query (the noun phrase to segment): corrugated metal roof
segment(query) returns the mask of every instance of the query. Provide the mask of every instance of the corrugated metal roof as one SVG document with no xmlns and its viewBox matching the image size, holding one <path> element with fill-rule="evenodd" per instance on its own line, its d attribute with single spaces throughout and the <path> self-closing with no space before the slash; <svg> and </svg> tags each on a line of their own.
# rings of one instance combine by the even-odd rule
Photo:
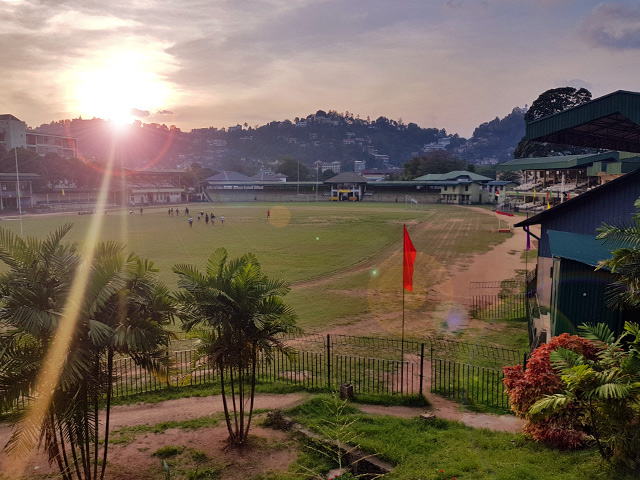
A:
<svg viewBox="0 0 640 480">
<path fill-rule="evenodd" d="M 441 174 L 430 174 L 419 177 L 414 179 L 414 181 L 453 181 L 459 179 L 459 177 L 468 177 L 472 181 L 491 181 L 492 179 L 472 172 L 466 171 L 452 171 L 447 173 Z"/>
<path fill-rule="evenodd" d="M 619 152 L 612 151 L 599 154 L 540 157 L 516 159 L 497 166 L 497 171 L 543 170 L 564 169 L 568 169 L 582 167 L 589 165 L 595 162 L 610 159 L 614 161 L 619 161 Z"/>
<path fill-rule="evenodd" d="M 550 248 L 552 256 L 568 259 L 596 267 L 600 261 L 608 259 L 612 257 L 612 251 L 620 247 L 597 239 L 595 236 L 552 230 L 548 230 Z"/>
<path fill-rule="evenodd" d="M 252 180 L 251 178 L 245 175 L 238 172 L 230 171 L 222 171 L 220 173 L 207 178 L 206 181 L 209 182 L 226 182 L 230 181 L 243 182 L 251 182 Z"/>
<path fill-rule="evenodd" d="M 534 120 L 526 125 L 526 140 L 596 148 L 602 148 L 630 152 L 640 153 L 640 92 L 617 91 L 570 109 L 549 116 Z"/>
<path fill-rule="evenodd" d="M 361 183 L 366 184 L 370 182 L 360 175 L 353 172 L 343 172 L 331 178 L 324 181 L 325 184 L 353 183 Z"/>
</svg>

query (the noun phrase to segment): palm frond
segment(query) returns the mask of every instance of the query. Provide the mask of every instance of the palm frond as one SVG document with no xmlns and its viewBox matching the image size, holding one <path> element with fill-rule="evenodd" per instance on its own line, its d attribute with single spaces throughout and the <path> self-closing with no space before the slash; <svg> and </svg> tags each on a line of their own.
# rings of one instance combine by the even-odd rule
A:
<svg viewBox="0 0 640 480">
<path fill-rule="evenodd" d="M 587 339 L 601 342 L 606 344 L 610 344 L 614 342 L 615 336 L 607 324 L 601 323 L 596 324 L 584 323 L 578 327 L 579 332 L 582 337 Z"/>
</svg>

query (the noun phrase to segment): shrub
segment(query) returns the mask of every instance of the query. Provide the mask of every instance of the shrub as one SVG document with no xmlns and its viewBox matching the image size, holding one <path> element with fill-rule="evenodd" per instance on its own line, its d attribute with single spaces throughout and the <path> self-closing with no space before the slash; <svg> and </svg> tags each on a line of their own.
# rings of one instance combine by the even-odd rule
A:
<svg viewBox="0 0 640 480">
<path fill-rule="evenodd" d="M 162 447 L 155 451 L 151 456 L 156 457 L 164 459 L 181 454 L 184 450 L 184 446 L 174 446 L 170 445 L 168 446 Z"/>
<path fill-rule="evenodd" d="M 580 419 L 580 412 L 570 406 L 563 412 L 544 418 L 532 415 L 528 412 L 532 405 L 546 396 L 562 392 L 564 388 L 564 383 L 559 375 L 553 367 L 550 360 L 550 352 L 562 348 L 573 351 L 582 355 L 586 358 L 595 359 L 600 347 L 586 339 L 576 336 L 563 333 L 533 351 L 525 372 L 520 365 L 504 368 L 505 377 L 504 384 L 509 397 L 512 411 L 520 418 L 526 419 L 527 423 L 524 428 L 524 433 L 530 435 L 537 441 L 543 442 L 561 448 L 572 449 L 584 446 L 587 440 L 587 434 Z"/>
</svg>

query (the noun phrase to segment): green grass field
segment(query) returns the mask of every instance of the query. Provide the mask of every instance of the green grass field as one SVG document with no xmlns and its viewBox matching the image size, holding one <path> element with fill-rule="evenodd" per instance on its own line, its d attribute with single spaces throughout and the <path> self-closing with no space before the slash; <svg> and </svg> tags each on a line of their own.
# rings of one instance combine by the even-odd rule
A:
<svg viewBox="0 0 640 480">
<path fill-rule="evenodd" d="M 66 240 L 83 243 L 90 231 L 95 231 L 101 240 L 116 240 L 125 243 L 130 251 L 152 260 L 160 270 L 160 279 L 171 288 L 175 288 L 177 279 L 171 269 L 175 264 L 188 263 L 204 269 L 207 257 L 218 247 L 225 247 L 232 258 L 249 251 L 256 254 L 266 274 L 292 282 L 292 290 L 287 299 L 299 316 L 298 323 L 307 333 L 352 324 L 375 317 L 385 324 L 381 333 L 397 336 L 402 303 L 402 225 L 406 224 L 418 252 L 414 276 L 414 292 L 406 295 L 407 320 L 424 317 L 425 313 L 438 307 L 439 300 L 428 295 L 429 289 L 442 281 L 448 269 L 504 240 L 506 235 L 496 233 L 497 221 L 482 211 L 447 205 L 431 205 L 417 209 L 405 209 L 404 205 L 316 203 L 306 204 L 261 204 L 195 204 L 189 206 L 195 221 L 191 229 L 185 216 L 168 216 L 166 207 L 145 208 L 142 216 L 136 208 L 132 216 L 125 210 L 87 215 L 23 216 L 23 235 L 43 237 L 64 223 L 70 222 L 75 225 Z M 19 220 L 5 217 L 0 223 L 3 228 L 20 233 Z M 196 219 L 200 209 L 216 215 L 215 226 Z M 266 219 L 267 209 L 271 209 L 271 220 Z M 220 224 L 221 214 L 225 216 L 225 225 Z"/>
</svg>

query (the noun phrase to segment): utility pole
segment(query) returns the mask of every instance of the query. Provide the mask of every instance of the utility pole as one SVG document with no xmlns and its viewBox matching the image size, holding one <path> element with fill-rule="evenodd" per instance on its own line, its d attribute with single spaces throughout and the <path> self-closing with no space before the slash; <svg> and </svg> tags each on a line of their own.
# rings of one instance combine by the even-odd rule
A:
<svg viewBox="0 0 640 480">
<path fill-rule="evenodd" d="M 18 161 L 17 152 L 17 145 L 14 149 L 15 156 L 16 174 L 16 182 L 17 204 L 19 212 L 20 226 L 20 234 L 23 238 L 23 225 L 22 221 L 21 198 L 21 193 L 19 175 Z"/>
</svg>

